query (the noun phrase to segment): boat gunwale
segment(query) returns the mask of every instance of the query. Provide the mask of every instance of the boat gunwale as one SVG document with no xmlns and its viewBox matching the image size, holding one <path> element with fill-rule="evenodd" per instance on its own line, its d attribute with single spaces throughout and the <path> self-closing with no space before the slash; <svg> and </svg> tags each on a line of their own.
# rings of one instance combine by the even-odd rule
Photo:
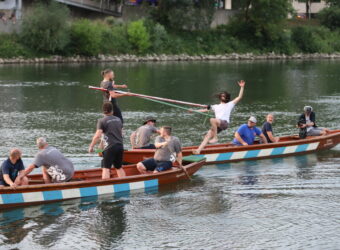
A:
<svg viewBox="0 0 340 250">
<path fill-rule="evenodd" d="M 23 186 L 19 186 L 15 189 L 8 187 L 4 187 L 0 189 L 0 194 L 23 193 L 43 191 L 60 190 L 88 187 L 99 186 L 111 185 L 129 183 L 163 178 L 167 176 L 183 173 L 183 169 L 174 167 L 169 170 L 156 173 L 148 174 L 144 174 L 121 177 L 121 178 L 116 177 L 103 180 L 102 179 L 92 180 L 73 181 L 64 183 L 35 184 L 32 184 Z M 205 158 L 197 162 L 193 162 L 183 166 L 185 169 L 187 171 L 195 167 L 201 168 L 205 164 L 206 160 Z M 28 177 L 43 177 L 39 174 L 34 175 L 29 175 Z M 90 169 L 91 172 L 101 170 L 101 168 Z M 75 172 L 75 174 L 81 172 L 87 172 L 87 170 L 80 170 Z M 129 167 L 135 166 L 137 164 L 133 164 Z M 174 179 L 179 179 L 183 176 L 178 177 Z"/>
</svg>

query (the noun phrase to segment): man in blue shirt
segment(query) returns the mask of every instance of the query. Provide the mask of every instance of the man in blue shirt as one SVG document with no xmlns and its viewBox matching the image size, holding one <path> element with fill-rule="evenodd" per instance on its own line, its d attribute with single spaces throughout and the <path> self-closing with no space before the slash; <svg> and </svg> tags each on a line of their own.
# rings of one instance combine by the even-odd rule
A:
<svg viewBox="0 0 340 250">
<path fill-rule="evenodd" d="M 21 179 L 17 178 L 18 174 L 19 173 L 23 171 L 24 171 L 24 166 L 22 161 L 21 158 L 22 152 L 18 149 L 12 149 L 10 152 L 9 158 L 2 163 L 0 170 L 0 187 L 6 186 L 10 186 L 13 188 L 17 187 L 19 185 L 28 185 L 28 178 L 26 177 Z"/>
<path fill-rule="evenodd" d="M 255 117 L 251 116 L 248 120 L 247 124 L 242 124 L 239 128 L 235 133 L 235 137 L 232 143 L 238 146 L 242 146 L 253 145 L 254 143 L 255 137 L 258 136 L 262 138 L 263 143 L 267 143 L 267 140 L 260 129 L 256 127 L 256 123 L 257 121 Z"/>
</svg>

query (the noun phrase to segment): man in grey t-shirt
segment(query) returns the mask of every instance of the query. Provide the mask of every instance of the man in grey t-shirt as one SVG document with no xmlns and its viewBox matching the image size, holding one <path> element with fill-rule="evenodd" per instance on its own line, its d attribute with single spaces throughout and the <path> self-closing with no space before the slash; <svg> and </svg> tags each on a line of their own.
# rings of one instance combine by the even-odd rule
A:
<svg viewBox="0 0 340 250">
<path fill-rule="evenodd" d="M 37 154 L 32 164 L 20 174 L 19 178 L 23 178 L 33 171 L 34 168 L 42 167 L 43 178 L 45 183 L 55 183 L 66 182 L 72 179 L 74 172 L 74 167 L 71 161 L 64 156 L 59 150 L 54 147 L 48 145 L 45 138 L 37 138 L 37 145 L 40 151 Z"/>
<path fill-rule="evenodd" d="M 155 145 L 150 143 L 151 137 L 154 133 L 159 133 L 159 130 L 155 127 L 156 121 L 156 119 L 152 117 L 147 117 L 144 122 L 142 126 L 132 133 L 130 137 L 130 141 L 133 149 L 156 149 Z"/>
<path fill-rule="evenodd" d="M 182 166 L 182 155 L 181 144 L 178 138 L 171 135 L 171 127 L 164 126 L 160 130 L 160 136 L 157 137 L 155 141 L 155 145 L 157 149 L 155 153 L 153 158 L 150 158 L 138 163 L 137 168 L 141 174 L 146 174 L 152 171 L 155 173 L 167 170 L 172 167 L 173 162 L 177 161 Z"/>
</svg>

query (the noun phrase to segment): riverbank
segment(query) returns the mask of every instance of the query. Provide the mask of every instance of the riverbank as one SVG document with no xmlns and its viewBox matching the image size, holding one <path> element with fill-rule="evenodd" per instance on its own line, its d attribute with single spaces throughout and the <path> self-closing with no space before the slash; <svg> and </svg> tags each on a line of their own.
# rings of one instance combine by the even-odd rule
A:
<svg viewBox="0 0 340 250">
<path fill-rule="evenodd" d="M 100 55 L 96 57 L 73 56 L 73 57 L 54 56 L 41 58 L 29 58 L 29 59 L 21 57 L 13 58 L 0 58 L 0 64 L 33 64 L 56 63 L 81 63 L 104 62 L 140 62 L 185 61 L 210 61 L 233 60 L 282 60 L 299 59 L 303 60 L 316 59 L 340 59 L 340 53 L 334 53 L 330 54 L 324 53 L 315 53 L 309 54 L 297 53 L 290 55 L 270 53 L 267 54 L 257 55 L 250 53 L 241 54 L 235 53 L 219 55 L 197 55 L 193 56 L 185 54 L 175 55 L 148 55 L 144 56 L 128 55 L 111 56 L 109 55 Z"/>
</svg>

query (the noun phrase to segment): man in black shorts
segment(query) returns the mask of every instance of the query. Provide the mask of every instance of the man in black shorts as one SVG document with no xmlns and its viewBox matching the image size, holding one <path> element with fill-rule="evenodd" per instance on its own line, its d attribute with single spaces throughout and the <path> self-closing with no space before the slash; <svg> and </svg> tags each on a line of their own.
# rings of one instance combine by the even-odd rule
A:
<svg viewBox="0 0 340 250">
<path fill-rule="evenodd" d="M 124 151 L 123 147 L 122 128 L 123 127 L 122 122 L 118 117 L 113 116 L 113 107 L 110 101 L 103 104 L 103 109 L 104 117 L 98 120 L 97 126 L 97 130 L 89 147 L 89 152 L 93 152 L 94 147 L 100 140 L 103 134 L 104 147 L 102 165 L 102 179 L 106 179 L 110 178 L 110 170 L 113 165 L 116 170 L 118 177 L 122 177 L 126 176 L 125 172 L 122 167 L 123 151 Z"/>
<path fill-rule="evenodd" d="M 141 174 L 146 174 L 151 172 L 155 173 L 167 170 L 172 167 L 173 162 L 177 161 L 182 166 L 182 159 L 181 144 L 178 138 L 171 135 L 171 127 L 165 126 L 160 129 L 160 136 L 156 137 L 155 142 L 156 151 L 153 158 L 150 158 L 138 163 L 137 168 Z"/>
</svg>

